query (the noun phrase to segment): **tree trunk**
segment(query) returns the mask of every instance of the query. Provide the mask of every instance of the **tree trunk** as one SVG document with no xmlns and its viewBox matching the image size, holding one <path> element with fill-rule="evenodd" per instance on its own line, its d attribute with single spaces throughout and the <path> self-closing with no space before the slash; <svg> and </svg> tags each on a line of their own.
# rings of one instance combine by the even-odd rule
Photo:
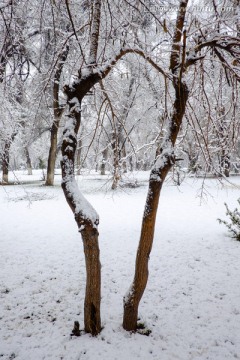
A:
<svg viewBox="0 0 240 360">
<path fill-rule="evenodd" d="M 82 141 L 80 138 L 78 141 L 77 150 L 76 157 L 76 161 L 77 175 L 80 175 L 81 169 L 81 157 L 82 145 Z"/>
<path fill-rule="evenodd" d="M 128 293 L 124 298 L 124 306 L 123 329 L 130 331 L 136 331 L 137 327 L 138 309 L 139 303 L 145 290 L 148 279 L 148 262 L 153 242 L 156 218 L 156 217 L 161 189 L 166 176 L 172 166 L 173 160 L 170 153 L 166 158 L 165 156 L 166 164 L 156 177 L 156 172 L 154 167 L 152 170 L 150 176 L 149 186 L 142 223 L 142 226 L 139 244 L 137 254 L 135 268 L 135 274 L 133 282 Z"/>
<path fill-rule="evenodd" d="M 73 162 L 63 156 L 63 160 L 61 164 L 62 167 L 63 177 L 62 187 L 67 201 L 74 214 L 77 225 L 82 237 L 84 248 L 86 268 L 86 286 L 84 310 L 84 321 L 85 331 L 95 336 L 101 331 L 100 305 L 101 297 L 101 266 L 99 258 L 98 231 L 97 232 L 98 216 L 95 211 L 87 201 L 80 193 L 77 186 L 74 176 L 69 173 L 70 168 L 70 172 L 74 171 Z M 63 155 L 66 151 L 63 144 Z"/>
<path fill-rule="evenodd" d="M 119 154 L 119 150 L 118 137 L 116 133 L 113 133 L 112 147 L 113 151 L 113 180 L 111 188 L 114 190 L 118 187 L 119 182 L 121 178 L 121 174 Z"/>
<path fill-rule="evenodd" d="M 129 160 L 130 172 L 133 172 L 134 169 L 133 164 L 133 159 L 132 154 L 129 158 Z"/>
<path fill-rule="evenodd" d="M 175 92 L 175 100 L 173 106 L 172 116 L 169 122 L 169 128 L 162 145 L 159 149 L 159 154 L 153 167 L 150 174 L 149 186 L 142 223 L 140 239 L 136 258 L 134 279 L 130 288 L 124 299 L 123 329 L 130 331 L 137 331 L 138 307 L 146 286 L 148 278 L 148 262 L 153 242 L 156 217 L 161 189 L 164 181 L 168 173 L 175 161 L 174 152 L 174 147 L 184 114 L 189 92 L 186 84 L 182 79 L 184 68 L 179 66 L 180 62 L 181 47 L 180 45 L 185 16 L 187 1 L 183 0 L 180 3 L 179 8 L 174 36 L 170 61 L 170 68 L 174 76 L 173 80 L 173 84 Z M 184 62 L 184 53 L 181 60 Z"/>
<path fill-rule="evenodd" d="M 226 154 L 224 150 L 223 149 L 222 154 L 220 157 L 220 160 L 221 174 L 224 174 L 225 177 L 229 177 L 230 175 L 230 168 L 231 166 L 230 159 L 229 155 Z"/>
<path fill-rule="evenodd" d="M 9 182 L 8 174 L 9 172 L 9 167 L 10 153 L 11 141 L 6 141 L 4 148 L 4 151 L 2 157 L 2 184 L 8 184 Z"/>
<path fill-rule="evenodd" d="M 24 150 L 25 152 L 27 167 L 28 175 L 32 175 L 32 167 L 31 160 L 29 152 L 27 145 Z"/>
<path fill-rule="evenodd" d="M 129 331 L 136 331 L 137 327 L 138 310 L 139 304 L 147 284 L 148 278 L 148 262 L 153 242 L 156 218 L 159 201 L 160 193 L 165 179 L 174 162 L 173 147 L 166 147 L 163 145 L 160 155 L 152 169 L 150 175 L 149 186 L 142 223 L 140 239 L 136 259 L 134 279 L 129 291 L 124 298 L 124 305 L 123 328 Z M 182 111 L 177 112 L 172 116 L 179 121 L 175 123 L 176 127 L 171 129 L 168 139 L 165 140 L 165 144 L 171 144 L 174 146 L 183 115 Z M 187 94 L 185 98 L 187 101 Z M 185 104 L 183 104 L 185 110 Z"/>
<path fill-rule="evenodd" d="M 123 144 L 121 152 L 121 158 L 123 158 L 122 163 L 123 173 L 126 174 L 127 172 L 127 164 L 126 157 L 127 157 L 125 144 Z"/>
<path fill-rule="evenodd" d="M 102 75 L 93 71 L 97 63 L 97 57 L 98 43 L 101 13 L 101 0 L 95 0 L 93 6 L 93 13 L 90 40 L 90 49 L 88 59 L 89 70 L 85 76 L 81 79 L 81 71 L 78 72 L 79 78 L 70 86 L 65 85 L 64 90 L 67 97 L 67 101 L 69 108 L 69 112 L 63 134 L 61 167 L 62 169 L 62 187 L 67 201 L 75 217 L 80 234 L 81 232 L 84 247 L 87 277 L 85 298 L 84 317 L 85 331 L 93 335 L 97 335 L 101 330 L 100 306 L 101 296 L 101 267 L 99 258 L 98 231 L 99 217 L 95 210 L 79 191 L 74 175 L 74 164 L 77 145 L 77 137 L 81 121 L 81 102 L 88 92 L 95 84 L 101 80 Z"/>
<path fill-rule="evenodd" d="M 85 301 L 84 306 L 84 315 L 85 331 L 95 336 L 101 331 L 100 305 L 101 297 L 101 265 L 99 259 L 98 233 L 97 229 L 89 225 L 81 231 L 84 247 L 85 258 L 86 264 L 86 272 L 87 276 L 86 285 Z"/>
<path fill-rule="evenodd" d="M 108 147 L 107 147 L 103 150 L 102 155 L 102 160 L 100 168 L 101 173 L 99 174 L 104 175 L 106 174 L 106 161 L 108 154 Z"/>
<path fill-rule="evenodd" d="M 62 154 L 61 169 L 62 167 L 62 187 L 67 201 L 74 215 L 80 234 L 81 232 L 84 248 L 86 267 L 86 286 L 84 312 L 84 319 L 85 331 L 95 336 L 101 331 L 100 303 L 101 299 L 101 266 L 99 256 L 98 233 L 97 227 L 99 222 L 99 217 L 95 210 L 79 191 L 74 175 L 74 164 L 77 147 L 77 136 L 81 120 L 81 104 L 73 94 L 73 98 L 68 100 L 70 111 L 69 117 L 63 133 Z"/>
<path fill-rule="evenodd" d="M 57 149 L 57 142 L 59 123 L 60 119 L 56 119 L 53 123 L 51 130 L 50 150 L 49 151 L 48 161 L 47 172 L 46 181 L 45 185 L 49 186 L 53 186 L 54 184 L 54 175 L 56 159 Z"/>
</svg>

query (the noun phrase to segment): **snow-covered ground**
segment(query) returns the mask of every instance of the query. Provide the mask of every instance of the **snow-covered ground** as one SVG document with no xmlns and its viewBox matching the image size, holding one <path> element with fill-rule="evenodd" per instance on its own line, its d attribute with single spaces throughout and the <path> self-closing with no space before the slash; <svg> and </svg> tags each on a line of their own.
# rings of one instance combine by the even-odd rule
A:
<svg viewBox="0 0 240 360">
<path fill-rule="evenodd" d="M 85 281 L 84 259 L 81 239 L 72 214 L 64 198 L 60 185 L 60 176 L 56 186 L 49 188 L 42 186 L 40 181 L 32 185 L 29 180 L 40 180 L 42 174 L 36 173 L 32 178 L 20 172 L 15 175 L 24 181 L 29 181 L 26 185 L 0 186 L 0 359 L 37 360 L 47 359 L 86 360 L 144 360 L 148 359 L 169 360 L 205 360 L 240 359 L 240 243 L 228 237 L 225 227 L 217 222 L 218 217 L 225 218 L 224 200 L 233 209 L 240 194 L 240 178 L 236 177 L 229 179 L 238 186 L 227 183 L 222 184 L 210 178 L 205 183 L 203 199 L 200 207 L 201 179 L 188 179 L 179 187 L 174 186 L 170 181 L 165 185 L 161 196 L 153 248 L 150 260 L 149 282 L 140 306 L 139 317 L 152 332 L 149 336 L 125 332 L 122 328 L 122 299 L 133 278 L 135 257 L 147 187 L 148 173 L 138 173 L 140 187 L 133 189 L 126 188 L 113 193 L 105 191 L 105 181 L 99 176 L 90 175 L 78 178 L 79 186 L 100 215 L 100 240 L 102 271 L 102 321 L 104 328 L 96 339 L 88 335 L 70 337 L 75 319 L 83 326 L 83 308 Z"/>
</svg>

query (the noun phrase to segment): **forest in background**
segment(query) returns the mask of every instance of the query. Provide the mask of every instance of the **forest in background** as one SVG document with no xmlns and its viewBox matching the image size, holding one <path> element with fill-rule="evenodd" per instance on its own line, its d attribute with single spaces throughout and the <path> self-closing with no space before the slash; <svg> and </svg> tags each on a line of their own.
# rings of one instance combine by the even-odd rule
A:
<svg viewBox="0 0 240 360">
<path fill-rule="evenodd" d="M 51 187 L 54 183 L 54 170 L 60 165 L 62 172 L 62 187 L 66 200 L 72 211 L 83 241 L 87 273 L 84 309 L 84 326 L 86 332 L 96 336 L 101 330 L 100 304 L 101 300 L 101 267 L 99 255 L 98 232 L 99 216 L 93 207 L 80 192 L 75 177 L 83 169 L 97 169 L 103 176 L 107 170 L 112 176 L 112 190 L 116 189 L 124 180 L 124 173 L 138 169 L 150 170 L 150 174 L 136 259 L 134 279 L 124 299 L 123 329 L 136 332 L 139 305 L 148 280 L 148 263 L 152 247 L 159 199 L 164 181 L 172 170 L 177 174 L 177 184 L 181 179 L 181 172 L 203 176 L 229 177 L 230 172 L 239 173 L 239 96 L 240 64 L 240 33 L 239 0 L 231 1 L 208 0 L 203 2 L 183 0 L 177 1 L 126 0 L 62 1 L 23 1 L 11 0 L 1 2 L 0 10 L 1 16 L 0 32 L 1 40 L 0 75 L 1 108 L 0 133 L 2 184 L 7 185 L 9 169 L 27 168 L 30 176 L 33 168 L 46 168 L 45 184 Z"/>
<path fill-rule="evenodd" d="M 156 152 L 164 137 L 174 102 L 173 86 L 169 77 L 169 61 L 179 1 L 123 1 L 103 1 L 97 59 L 98 69 L 103 68 L 124 50 L 132 50 L 113 65 L 110 73 L 89 90 L 81 105 L 82 116 L 80 129 L 77 136 L 76 171 L 80 174 L 81 168 L 97 170 L 103 174 L 107 171 L 113 175 L 112 187 L 116 188 L 124 172 L 138 169 L 149 170 L 155 161 Z M 2 182 L 7 183 L 7 167 L 13 170 L 27 168 L 30 175 L 33 167 L 48 169 L 47 183 L 53 184 L 54 167 L 60 167 L 61 151 L 64 124 L 68 115 L 67 97 L 64 89 L 64 85 L 71 85 L 87 67 L 93 16 L 94 2 L 85 0 L 71 1 L 30 0 L 24 1 L 4 1 L 0 5 L 0 82 L 1 100 L 0 137 L 1 166 L 3 171 Z M 180 50 L 185 58 L 180 60 L 189 63 L 184 76 L 190 90 L 187 106 L 176 145 L 176 156 L 179 160 L 174 165 L 175 170 L 198 174 L 223 175 L 228 176 L 229 172 L 239 173 L 239 50 L 233 51 L 239 39 L 239 1 L 209 1 L 189 3 L 184 24 L 187 39 Z M 136 53 L 142 51 L 141 56 Z"/>
</svg>

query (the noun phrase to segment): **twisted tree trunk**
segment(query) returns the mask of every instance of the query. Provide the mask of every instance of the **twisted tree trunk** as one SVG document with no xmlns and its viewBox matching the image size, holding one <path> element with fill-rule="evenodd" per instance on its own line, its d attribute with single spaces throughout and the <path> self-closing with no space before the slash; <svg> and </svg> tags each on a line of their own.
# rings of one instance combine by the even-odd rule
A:
<svg viewBox="0 0 240 360">
<path fill-rule="evenodd" d="M 124 298 L 124 307 L 123 326 L 125 330 L 131 330 L 135 331 L 137 329 L 138 307 L 148 281 L 148 262 L 153 242 L 156 218 L 160 195 L 163 183 L 168 173 L 175 161 L 173 148 L 177 137 L 182 120 L 188 96 L 188 91 L 187 86 L 183 84 L 180 84 L 175 87 L 177 97 L 174 104 L 174 111 L 168 135 L 165 139 L 164 143 L 160 151 L 161 152 L 152 169 L 150 175 L 149 186 L 142 223 L 140 239 L 136 259 L 134 280 L 127 294 Z"/>
<path fill-rule="evenodd" d="M 67 101 L 69 108 L 68 120 L 66 122 L 63 134 L 62 153 L 62 159 L 61 163 L 62 173 L 62 187 L 67 201 L 74 214 L 78 227 L 79 232 L 81 233 L 84 247 L 87 280 L 86 285 L 84 312 L 84 319 L 85 331 L 95 336 L 101 331 L 100 303 L 101 299 L 101 266 L 99 258 L 98 231 L 97 229 L 99 221 L 99 217 L 95 210 L 79 191 L 74 175 L 74 166 L 77 147 L 77 136 L 81 122 L 81 104 L 83 99 L 92 87 L 101 80 L 101 73 L 93 71 L 96 66 L 101 10 L 101 0 L 94 0 L 93 14 L 89 53 L 88 60 L 88 68 L 83 77 L 79 70 L 79 78 L 70 86 L 65 86 L 64 90 L 67 97 Z"/>
<path fill-rule="evenodd" d="M 181 1 L 176 23 L 176 28 L 173 40 L 172 50 L 170 60 L 170 66 L 173 76 L 173 84 L 175 92 L 175 100 L 173 106 L 172 116 L 169 122 L 169 127 L 163 143 L 159 150 L 159 154 L 151 171 L 150 175 L 149 186 L 142 223 L 140 239 L 136 258 L 134 279 L 128 292 L 124 298 L 123 329 L 130 331 L 137 331 L 138 307 L 148 281 L 148 262 L 153 242 L 156 218 L 160 195 L 163 183 L 168 173 L 175 161 L 174 152 L 174 147 L 184 114 L 189 92 L 187 86 L 182 78 L 184 68 L 180 66 L 180 43 L 182 36 L 182 32 L 187 4 L 187 1 Z M 184 54 L 182 57 L 184 62 Z"/>
<path fill-rule="evenodd" d="M 81 120 L 81 103 L 78 103 L 76 98 L 69 98 L 70 115 L 64 130 L 62 148 L 62 159 L 61 163 L 62 173 L 62 187 L 67 201 L 74 215 L 80 234 L 81 232 L 84 248 L 86 267 L 86 278 L 87 276 L 84 309 L 84 319 L 85 331 L 93 335 L 97 335 L 101 330 L 100 306 L 101 294 L 101 266 L 99 258 L 98 233 L 97 227 L 99 222 L 99 217 L 95 210 L 79 191 L 74 174 L 74 163 L 77 146 L 77 135 Z"/>
</svg>

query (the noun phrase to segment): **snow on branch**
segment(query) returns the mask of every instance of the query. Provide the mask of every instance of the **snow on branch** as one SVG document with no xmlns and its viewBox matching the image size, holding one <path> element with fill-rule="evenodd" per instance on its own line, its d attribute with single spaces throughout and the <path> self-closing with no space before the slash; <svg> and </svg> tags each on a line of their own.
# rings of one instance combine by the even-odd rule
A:
<svg viewBox="0 0 240 360">
<path fill-rule="evenodd" d="M 153 60 L 149 55 L 145 54 L 145 52 L 139 48 L 122 48 L 116 56 L 111 60 L 109 62 L 105 67 L 100 70 L 101 78 L 105 78 L 109 73 L 111 70 L 122 57 L 130 53 L 139 55 L 152 65 L 155 69 L 165 77 L 171 80 L 172 80 L 172 78 L 171 74 L 167 72 L 156 63 Z"/>
<path fill-rule="evenodd" d="M 191 55 L 187 57 L 186 64 L 186 68 L 194 64 L 200 59 L 204 58 L 206 55 L 197 55 L 202 49 L 207 48 L 212 48 L 222 64 L 226 67 L 231 71 L 232 71 L 237 78 L 240 79 L 240 75 L 236 71 L 236 70 L 227 60 L 224 55 L 224 52 L 228 54 L 240 65 L 240 39 L 232 36 L 222 35 L 224 36 L 219 36 L 207 41 L 201 43 L 196 46 L 191 53 Z"/>
</svg>

